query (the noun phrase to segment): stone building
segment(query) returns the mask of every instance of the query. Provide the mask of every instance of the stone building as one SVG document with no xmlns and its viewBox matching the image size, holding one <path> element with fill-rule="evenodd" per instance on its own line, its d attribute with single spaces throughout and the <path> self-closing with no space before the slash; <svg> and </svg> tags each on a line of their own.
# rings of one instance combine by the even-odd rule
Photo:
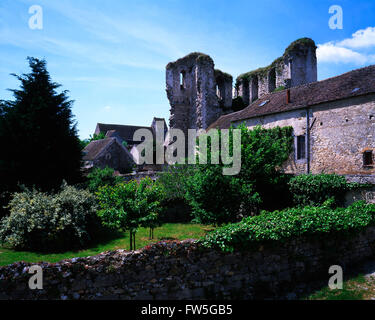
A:
<svg viewBox="0 0 375 320">
<path fill-rule="evenodd" d="M 131 172 L 134 162 L 130 153 L 124 145 L 122 145 L 116 137 L 109 137 L 104 139 L 93 141 L 83 150 L 83 160 L 84 164 L 83 169 L 85 170 L 89 170 L 94 167 L 97 167 L 103 169 L 106 167 L 112 168 L 122 174 L 124 173 Z"/>
<path fill-rule="evenodd" d="M 264 95 L 276 90 L 285 89 L 317 81 L 317 68 L 316 49 L 315 42 L 308 38 L 303 38 L 295 41 L 288 46 L 283 55 L 275 60 L 268 66 L 239 75 L 236 80 L 235 91 L 236 96 L 241 96 L 246 106 Z"/>
<path fill-rule="evenodd" d="M 238 77 L 233 92 L 236 97 L 241 96 L 246 106 L 243 110 L 231 112 L 232 91 L 230 90 L 231 76 L 215 70 L 213 61 L 209 56 L 199 53 L 194 53 L 167 65 L 167 92 L 171 105 L 170 124 L 172 128 L 179 128 L 185 131 L 189 128 L 209 129 L 214 128 L 227 128 L 244 123 L 250 128 L 260 125 L 266 128 L 292 126 L 294 130 L 294 151 L 284 168 L 287 173 L 335 173 L 346 176 L 349 181 L 375 183 L 375 66 L 371 66 L 346 73 L 342 75 L 321 81 L 317 81 L 317 71 L 316 48 L 314 41 L 308 38 L 302 38 L 291 43 L 285 51 L 282 57 L 278 58 L 269 66 L 245 73 Z"/>
<path fill-rule="evenodd" d="M 231 111 L 232 99 L 232 76 L 214 68 L 214 62 L 209 56 L 204 54 L 195 52 L 168 64 L 166 68 L 166 86 L 167 96 L 170 102 L 171 107 L 170 128 L 179 128 L 186 134 L 188 129 L 206 129 L 209 125 L 223 114 Z"/>
<path fill-rule="evenodd" d="M 291 43 L 285 51 L 282 57 L 276 59 L 270 66 L 242 74 L 236 80 L 235 90 L 233 90 L 233 80 L 232 76 L 215 68 L 212 58 L 205 54 L 195 52 L 168 64 L 166 68 L 166 91 L 171 107 L 170 128 L 178 128 L 187 133 L 187 129 L 205 129 L 221 116 L 232 112 L 232 98 L 234 93 L 235 97 L 241 96 L 245 106 L 266 94 L 278 90 L 292 87 L 317 81 L 316 47 L 314 41 L 308 38 L 302 38 Z"/>
<path fill-rule="evenodd" d="M 93 141 L 83 150 L 84 169 L 88 170 L 94 167 L 104 168 L 104 167 L 108 166 L 121 173 L 129 172 L 137 163 L 137 151 L 136 146 L 142 142 L 133 140 L 135 132 L 140 129 L 147 129 L 155 138 L 157 129 L 160 133 L 164 129 L 164 135 L 163 139 L 165 139 L 168 129 L 164 118 L 160 118 L 154 117 L 150 127 L 113 124 L 108 124 L 98 123 L 95 130 L 96 135 L 102 134 L 106 135 L 104 139 Z M 161 170 L 162 166 L 154 164 L 156 165 L 146 165 L 138 166 L 137 170 Z"/>
<path fill-rule="evenodd" d="M 286 172 L 295 174 L 304 173 L 334 173 L 346 176 L 349 181 L 375 184 L 375 65 L 373 65 L 346 73 L 342 75 L 321 81 L 305 84 L 266 94 L 241 111 L 222 116 L 207 128 L 227 128 L 244 123 L 249 128 L 260 125 L 266 128 L 292 126 L 294 130 L 295 148 L 284 168 Z"/>
</svg>

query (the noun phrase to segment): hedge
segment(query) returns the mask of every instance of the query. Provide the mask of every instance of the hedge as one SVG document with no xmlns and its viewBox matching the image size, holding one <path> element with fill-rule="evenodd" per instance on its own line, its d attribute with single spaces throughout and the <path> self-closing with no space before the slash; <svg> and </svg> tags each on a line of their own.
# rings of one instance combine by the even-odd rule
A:
<svg viewBox="0 0 375 320">
<path fill-rule="evenodd" d="M 328 199 L 333 197 L 337 205 L 343 204 L 345 192 L 357 186 L 357 184 L 352 184 L 347 182 L 344 176 L 342 176 L 335 174 L 303 174 L 293 177 L 289 182 L 289 189 L 293 197 L 294 203 L 298 206 L 321 205 Z"/>
<path fill-rule="evenodd" d="M 317 207 L 293 208 L 280 211 L 269 212 L 263 211 L 260 215 L 251 217 L 244 218 L 241 222 L 230 224 L 215 230 L 207 235 L 199 241 L 203 246 L 211 248 L 219 248 L 224 251 L 230 251 L 245 249 L 249 249 L 263 242 L 278 241 L 283 241 L 302 236 L 316 236 L 348 231 L 357 231 L 365 228 L 373 224 L 375 220 L 375 205 L 359 201 L 346 208 L 340 208 L 332 209 L 332 201 L 327 201 L 323 206 Z"/>
</svg>

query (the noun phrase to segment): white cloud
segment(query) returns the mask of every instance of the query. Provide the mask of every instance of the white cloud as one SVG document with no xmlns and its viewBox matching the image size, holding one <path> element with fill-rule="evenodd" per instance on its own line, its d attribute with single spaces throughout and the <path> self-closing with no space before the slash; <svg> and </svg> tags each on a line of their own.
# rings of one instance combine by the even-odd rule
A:
<svg viewBox="0 0 375 320">
<path fill-rule="evenodd" d="M 340 63 L 349 63 L 357 65 L 363 65 L 375 63 L 375 54 L 368 51 L 372 49 L 375 51 L 375 27 L 368 27 L 368 28 L 359 30 L 352 34 L 352 37 L 339 41 L 332 41 L 318 45 L 317 52 L 317 58 L 319 62 Z M 360 49 L 367 49 L 367 51 L 362 53 Z"/>
<path fill-rule="evenodd" d="M 343 47 L 354 48 L 367 48 L 375 46 L 375 27 L 367 27 L 366 29 L 362 29 L 357 31 L 353 33 L 351 38 L 345 39 L 339 42 L 338 45 Z"/>
<path fill-rule="evenodd" d="M 108 112 L 112 109 L 111 106 L 108 105 L 104 107 L 105 111 L 109 111 Z"/>
<path fill-rule="evenodd" d="M 367 63 L 370 59 L 370 57 L 360 53 L 347 48 L 341 47 L 337 45 L 332 42 L 329 42 L 324 44 L 318 44 L 317 54 L 317 58 L 319 62 L 323 62 L 346 63 L 352 63 L 360 65 Z"/>
</svg>

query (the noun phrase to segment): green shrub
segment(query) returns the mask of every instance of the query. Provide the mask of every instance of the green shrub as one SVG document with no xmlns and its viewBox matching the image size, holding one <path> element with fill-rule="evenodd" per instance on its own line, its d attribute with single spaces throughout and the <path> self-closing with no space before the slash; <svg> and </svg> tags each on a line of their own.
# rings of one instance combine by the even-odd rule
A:
<svg viewBox="0 0 375 320">
<path fill-rule="evenodd" d="M 90 191 L 92 192 L 96 192 L 100 189 L 98 188 L 106 185 L 113 186 L 118 183 L 122 182 L 122 178 L 114 175 L 114 169 L 107 167 L 103 169 L 98 168 L 94 168 L 93 171 L 88 174 L 87 179 L 87 185 Z"/>
<path fill-rule="evenodd" d="M 120 183 L 114 186 L 107 186 L 100 187 L 97 193 L 101 209 L 99 214 L 104 225 L 108 227 L 125 231 L 129 231 L 130 250 L 135 249 L 135 235 L 139 226 L 150 227 L 151 231 L 158 225 L 158 215 L 161 209 L 160 203 L 164 197 L 164 191 L 160 183 L 154 182 L 148 177 L 141 179 L 138 183 L 135 179 L 128 182 Z"/>
<path fill-rule="evenodd" d="M 0 223 L 0 242 L 18 249 L 29 249 L 41 251 L 58 250 L 70 249 L 83 246 L 91 239 L 93 233 L 96 229 L 98 220 L 96 214 L 96 197 L 86 190 L 78 190 L 71 186 L 64 185 L 59 193 L 54 195 L 34 190 L 32 191 L 28 190 L 18 193 L 14 193 L 9 204 L 10 215 L 2 219 Z"/>
<path fill-rule="evenodd" d="M 283 190 L 287 190 L 286 185 L 288 179 L 279 169 L 288 158 L 293 147 L 292 128 L 288 127 L 282 128 L 264 129 L 258 126 L 250 130 L 243 124 L 236 128 L 241 130 L 241 171 L 235 176 L 224 176 L 222 170 L 225 166 L 221 164 L 201 164 L 197 165 L 192 175 L 186 179 L 187 190 L 186 197 L 192 207 L 195 220 L 202 223 L 219 224 L 237 221 L 242 216 L 258 214 L 260 209 L 270 209 L 279 208 L 287 203 L 288 197 Z M 209 152 L 207 157 L 209 163 L 213 155 Z M 233 141 L 232 136 L 233 131 L 231 127 L 230 132 L 230 141 Z"/>
<path fill-rule="evenodd" d="M 219 248 L 225 251 L 232 251 L 238 249 L 249 249 L 260 243 L 275 241 L 281 241 L 302 236 L 312 236 L 349 231 L 358 231 L 374 224 L 375 220 L 375 205 L 359 201 L 346 208 L 340 208 L 332 209 L 331 204 L 329 201 L 320 207 L 311 207 L 287 209 L 282 211 L 264 212 L 257 216 L 244 218 L 241 222 L 227 225 L 210 233 L 199 241 L 206 247 L 215 248 Z"/>
<path fill-rule="evenodd" d="M 191 207 L 186 199 L 187 187 L 187 179 L 194 173 L 194 165 L 188 165 L 176 164 L 168 166 L 165 171 L 158 173 L 158 181 L 163 187 L 165 192 L 165 196 L 161 204 L 162 206 L 162 211 L 159 218 L 165 223 L 188 222 L 192 221 L 191 211 Z"/>
<path fill-rule="evenodd" d="M 194 172 L 194 166 L 186 164 L 175 164 L 167 167 L 165 171 L 158 173 L 158 182 L 162 184 L 164 188 L 165 192 L 165 197 L 167 200 L 184 199 L 186 195 L 187 191 L 187 178 L 191 176 Z"/>
<path fill-rule="evenodd" d="M 252 184 L 244 184 L 240 179 L 230 176 L 222 175 L 222 167 L 215 165 L 207 165 L 203 167 L 201 166 L 199 171 L 187 179 L 188 190 L 186 196 L 192 208 L 192 213 L 194 217 L 194 222 L 205 224 L 221 225 L 230 222 L 239 221 L 241 213 L 249 213 L 252 207 L 256 206 L 260 203 L 259 194 L 254 192 Z"/>
<path fill-rule="evenodd" d="M 292 178 L 289 182 L 289 189 L 293 196 L 294 203 L 299 206 L 314 205 L 320 205 L 328 199 L 330 198 L 334 198 L 336 204 L 339 205 L 343 203 L 345 192 L 351 188 L 351 184 L 347 183 L 345 177 L 334 174 L 319 174 L 315 175 L 309 174 L 303 174 Z"/>
</svg>

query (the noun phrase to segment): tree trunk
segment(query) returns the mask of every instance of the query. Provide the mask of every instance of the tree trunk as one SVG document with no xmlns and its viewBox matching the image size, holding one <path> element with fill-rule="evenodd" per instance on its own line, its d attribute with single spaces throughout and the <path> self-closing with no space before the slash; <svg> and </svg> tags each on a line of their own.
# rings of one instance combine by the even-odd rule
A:
<svg viewBox="0 0 375 320">
<path fill-rule="evenodd" d="M 131 231 L 129 232 L 130 236 L 130 251 L 132 251 L 133 240 L 132 237 L 132 232 Z"/>
</svg>

